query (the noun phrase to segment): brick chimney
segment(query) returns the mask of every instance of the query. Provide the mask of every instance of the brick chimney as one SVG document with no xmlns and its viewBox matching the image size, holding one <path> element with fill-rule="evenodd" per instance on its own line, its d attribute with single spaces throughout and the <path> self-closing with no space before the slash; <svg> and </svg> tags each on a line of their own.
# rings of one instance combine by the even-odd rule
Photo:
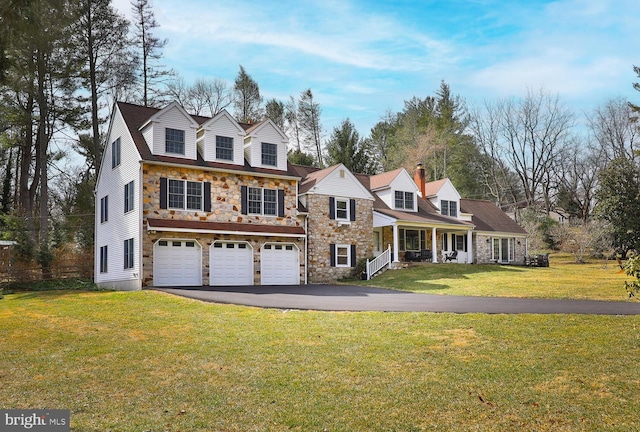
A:
<svg viewBox="0 0 640 432">
<path fill-rule="evenodd" d="M 425 170 L 422 163 L 418 163 L 415 170 L 414 175 L 414 180 L 420 191 L 422 198 L 426 200 L 426 177 Z"/>
</svg>

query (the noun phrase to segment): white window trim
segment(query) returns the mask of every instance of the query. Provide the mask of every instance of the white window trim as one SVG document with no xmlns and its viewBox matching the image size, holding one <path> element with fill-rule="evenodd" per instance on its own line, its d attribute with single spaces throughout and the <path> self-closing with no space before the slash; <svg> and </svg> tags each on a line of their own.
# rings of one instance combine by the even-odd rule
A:
<svg viewBox="0 0 640 432">
<path fill-rule="evenodd" d="M 204 181 L 195 181 L 179 179 L 173 179 L 169 178 L 167 181 L 166 191 L 167 195 L 167 209 L 176 210 L 180 210 L 194 212 L 202 212 L 204 209 L 204 197 L 205 193 L 204 188 Z M 201 187 L 200 189 L 201 193 L 200 200 L 200 207 L 196 209 L 187 208 L 187 191 L 188 183 L 200 183 Z M 170 198 L 169 200 L 170 193 L 170 182 L 183 182 L 183 199 L 184 207 L 172 207 Z"/>
<path fill-rule="evenodd" d="M 346 198 L 341 198 L 335 197 L 335 218 L 337 221 L 346 222 L 350 224 L 350 199 Z M 338 212 L 339 212 L 338 205 L 339 202 L 344 202 L 345 204 L 345 209 L 340 209 L 340 211 L 345 211 L 347 216 L 343 217 L 339 217 Z"/>
<path fill-rule="evenodd" d="M 394 209 L 400 210 L 404 210 L 415 211 L 416 207 L 416 195 L 414 192 L 398 190 L 395 190 L 393 195 Z M 402 193 L 403 195 L 402 202 L 402 206 L 397 206 L 396 197 L 396 193 Z M 412 200 L 411 204 L 412 206 L 410 208 L 406 207 L 406 197 L 407 193 L 412 195 Z"/>
<path fill-rule="evenodd" d="M 184 156 L 186 153 L 186 131 L 182 129 L 170 128 L 166 127 L 168 128 L 165 128 L 165 144 L 164 148 L 165 154 L 173 155 L 177 155 Z M 182 132 L 182 152 L 177 152 L 168 150 L 167 147 L 168 142 L 167 137 L 168 132 L 169 130 Z"/>
<path fill-rule="evenodd" d="M 345 244 L 336 244 L 335 247 L 335 267 L 341 267 L 345 268 L 347 267 L 351 267 L 351 245 Z M 340 248 L 345 248 L 346 250 L 346 264 L 340 264 L 339 261 L 339 257 L 345 255 L 339 255 L 338 252 Z"/>
<path fill-rule="evenodd" d="M 277 217 L 278 213 L 278 189 L 265 188 L 253 187 L 249 186 L 247 189 L 247 215 L 259 215 L 267 217 Z M 275 191 L 275 214 L 264 214 L 264 207 L 265 201 L 264 192 L 266 190 Z M 251 212 L 251 207 L 250 203 L 256 201 L 251 201 L 250 198 L 251 193 L 251 189 L 260 189 L 260 213 Z"/>
</svg>

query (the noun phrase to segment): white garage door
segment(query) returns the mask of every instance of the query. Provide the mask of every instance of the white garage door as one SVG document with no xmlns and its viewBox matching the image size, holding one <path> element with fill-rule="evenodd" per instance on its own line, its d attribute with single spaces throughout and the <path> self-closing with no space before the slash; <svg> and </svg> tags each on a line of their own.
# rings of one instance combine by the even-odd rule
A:
<svg viewBox="0 0 640 432">
<path fill-rule="evenodd" d="M 244 285 L 253 285 L 254 281 L 253 274 L 253 250 L 248 243 L 240 242 L 216 242 L 212 244 L 210 251 L 210 285 L 215 286 Z"/>
<path fill-rule="evenodd" d="M 298 248 L 292 244 L 281 243 L 264 244 L 261 253 L 261 275 L 262 285 L 296 285 L 300 283 L 300 275 L 299 252 Z"/>
<path fill-rule="evenodd" d="M 153 276 L 155 286 L 200 286 L 202 283 L 202 275 L 201 248 L 200 244 L 195 241 L 189 240 L 172 240 L 159 240 L 154 246 Z"/>
</svg>

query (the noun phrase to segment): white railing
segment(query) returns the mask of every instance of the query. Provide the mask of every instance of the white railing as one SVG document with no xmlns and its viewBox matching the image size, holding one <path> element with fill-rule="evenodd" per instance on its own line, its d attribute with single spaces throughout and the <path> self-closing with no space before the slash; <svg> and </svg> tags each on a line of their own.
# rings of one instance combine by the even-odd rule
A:
<svg viewBox="0 0 640 432">
<path fill-rule="evenodd" d="M 368 280 L 379 271 L 390 264 L 392 260 L 391 245 L 389 245 L 387 249 L 371 261 L 367 259 L 366 265 L 367 279 Z"/>
</svg>

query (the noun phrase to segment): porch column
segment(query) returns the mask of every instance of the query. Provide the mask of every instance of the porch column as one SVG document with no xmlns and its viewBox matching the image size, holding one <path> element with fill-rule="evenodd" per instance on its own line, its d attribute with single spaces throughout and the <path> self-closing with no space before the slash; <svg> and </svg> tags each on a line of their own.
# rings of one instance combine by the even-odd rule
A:
<svg viewBox="0 0 640 432">
<path fill-rule="evenodd" d="M 434 226 L 432 229 L 432 260 L 433 264 L 438 262 L 437 245 L 437 240 L 436 229 Z"/>
<path fill-rule="evenodd" d="M 468 265 L 473 263 L 473 249 L 472 232 L 473 231 L 469 230 L 467 236 L 467 252 L 468 250 L 467 257 L 467 261 Z"/>
<path fill-rule="evenodd" d="M 398 259 L 399 253 L 399 235 L 398 228 L 397 224 L 393 224 L 393 262 L 397 262 L 400 260 Z"/>
</svg>

